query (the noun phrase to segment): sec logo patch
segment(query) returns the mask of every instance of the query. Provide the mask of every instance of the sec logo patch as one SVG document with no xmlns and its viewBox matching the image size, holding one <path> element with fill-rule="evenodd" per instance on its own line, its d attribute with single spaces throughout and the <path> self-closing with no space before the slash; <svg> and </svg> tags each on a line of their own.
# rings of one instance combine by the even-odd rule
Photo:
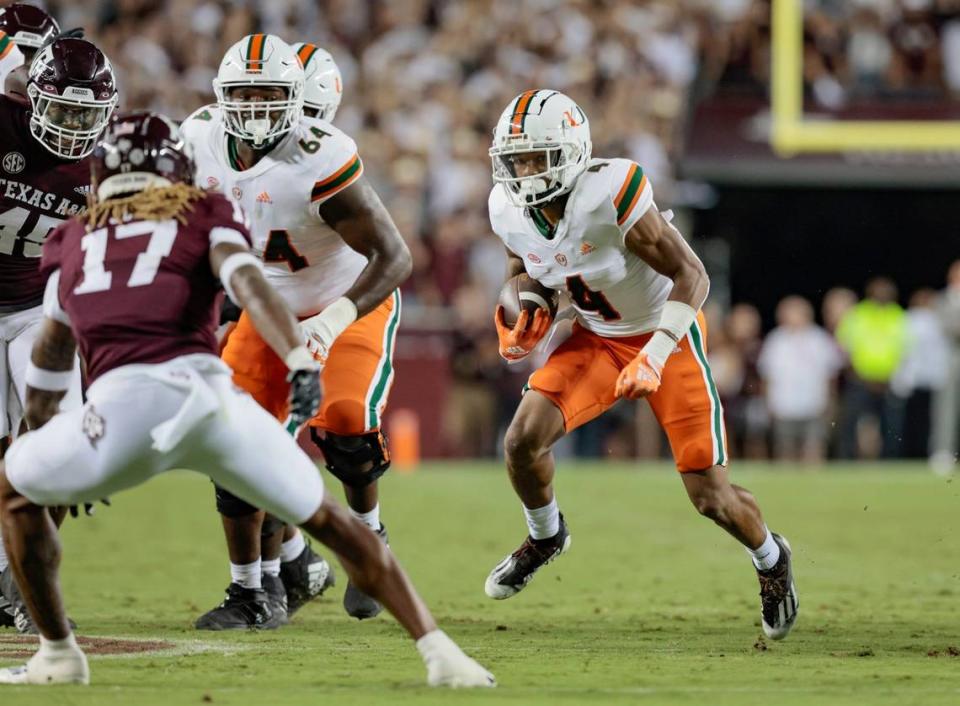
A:
<svg viewBox="0 0 960 706">
<path fill-rule="evenodd" d="M 18 152 L 9 152 L 4 157 L 2 161 L 3 169 L 10 174 L 16 174 L 22 172 L 26 165 L 24 156 Z"/>
<path fill-rule="evenodd" d="M 527 259 L 535 264 L 540 264 L 542 261 L 540 257 L 533 253 L 528 253 L 527 255 Z"/>
<path fill-rule="evenodd" d="M 219 186 L 219 180 L 212 176 L 207 176 L 207 183 L 209 188 L 215 188 Z"/>
</svg>

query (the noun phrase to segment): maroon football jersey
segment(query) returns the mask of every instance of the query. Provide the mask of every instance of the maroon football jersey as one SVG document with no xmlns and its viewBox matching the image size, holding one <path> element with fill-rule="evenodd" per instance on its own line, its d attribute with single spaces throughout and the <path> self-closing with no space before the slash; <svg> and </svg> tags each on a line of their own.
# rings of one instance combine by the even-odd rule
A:
<svg viewBox="0 0 960 706">
<path fill-rule="evenodd" d="M 23 310 L 41 304 L 45 280 L 40 274 L 40 258 L 44 241 L 55 227 L 71 217 L 84 212 L 90 181 L 89 160 L 65 161 L 48 152 L 29 132 L 30 108 L 0 94 L 0 313 Z"/>
<path fill-rule="evenodd" d="M 67 313 L 82 356 L 87 363 L 90 382 L 106 372 L 123 365 L 164 362 L 178 356 L 195 353 L 218 355 L 217 330 L 222 287 L 210 268 L 211 231 L 220 228 L 238 232 L 249 245 L 250 237 L 247 228 L 235 219 L 236 209 L 222 194 L 210 192 L 187 213 L 188 222 L 132 220 L 88 231 L 83 219 L 73 219 L 54 230 L 44 246 L 41 273 L 45 278 L 59 268 L 59 301 L 62 309 Z"/>
</svg>

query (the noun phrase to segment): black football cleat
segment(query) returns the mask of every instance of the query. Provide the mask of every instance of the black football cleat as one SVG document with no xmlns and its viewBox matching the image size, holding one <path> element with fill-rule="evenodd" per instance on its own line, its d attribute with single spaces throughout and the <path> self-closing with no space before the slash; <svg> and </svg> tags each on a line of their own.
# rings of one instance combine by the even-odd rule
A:
<svg viewBox="0 0 960 706">
<path fill-rule="evenodd" d="M 196 629 L 215 631 L 251 629 L 276 629 L 282 624 L 281 619 L 272 612 L 267 594 L 263 589 L 248 589 L 232 582 L 227 589 L 225 599 L 222 604 L 200 617 L 195 624 Z"/>
<path fill-rule="evenodd" d="M 269 606 L 273 615 L 277 618 L 281 625 L 286 625 L 289 621 L 287 605 L 287 594 L 282 581 L 279 576 L 274 576 L 263 573 L 261 580 L 263 589 L 267 596 Z"/>
<path fill-rule="evenodd" d="M 537 541 L 528 535 L 520 547 L 496 566 L 487 577 L 485 584 L 485 592 L 490 598 L 501 600 L 514 596 L 527 585 L 539 569 L 569 550 L 572 539 L 562 514 L 558 532 L 555 536 Z"/>
<path fill-rule="evenodd" d="M 373 618 L 383 610 L 383 606 L 377 601 L 360 590 L 349 581 L 344 595 L 343 605 L 346 612 L 352 617 L 362 620 Z M 388 535 L 385 526 L 381 523 L 380 528 L 376 533 L 383 543 L 389 547 Z"/>
<path fill-rule="evenodd" d="M 19 634 L 35 635 L 39 634 L 23 600 L 14 578 L 12 568 L 8 565 L 0 575 L 0 627 L 14 627 Z M 68 618 L 68 623 L 71 629 L 76 629 L 76 624 Z"/>
<path fill-rule="evenodd" d="M 760 588 L 762 627 L 765 635 L 770 639 L 779 640 L 785 638 L 792 628 L 797 618 L 799 607 L 799 600 L 793 577 L 790 546 L 786 539 L 773 533 L 774 541 L 779 545 L 781 553 L 776 565 L 768 570 L 757 570 Z"/>
<path fill-rule="evenodd" d="M 281 562 L 280 578 L 286 591 L 287 607 L 287 614 L 290 618 L 306 603 L 323 594 L 327 589 L 335 584 L 335 576 L 332 566 L 321 556 L 313 551 L 312 547 L 308 544 L 297 558 L 289 562 Z"/>
<path fill-rule="evenodd" d="M 12 605 L 4 596 L 0 595 L 0 628 L 11 628 L 15 627 L 14 610 Z"/>
</svg>

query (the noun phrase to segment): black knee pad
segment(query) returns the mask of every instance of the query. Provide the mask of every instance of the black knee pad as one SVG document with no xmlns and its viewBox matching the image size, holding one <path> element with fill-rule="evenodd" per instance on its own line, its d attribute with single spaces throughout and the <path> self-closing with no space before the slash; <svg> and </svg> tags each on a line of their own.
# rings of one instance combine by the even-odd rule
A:
<svg viewBox="0 0 960 706">
<path fill-rule="evenodd" d="M 243 517 L 258 512 L 259 510 L 245 501 L 237 497 L 218 485 L 215 485 L 216 504 L 218 512 L 222 515 L 229 518 L 236 518 Z"/>
<path fill-rule="evenodd" d="M 261 530 L 261 537 L 264 538 L 268 537 L 283 529 L 286 524 L 281 520 L 268 513 L 265 517 Z"/>
<path fill-rule="evenodd" d="M 375 481 L 389 469 L 390 461 L 386 439 L 381 432 L 373 432 L 357 436 L 343 436 L 327 433 L 322 438 L 316 429 L 311 428 L 311 437 L 324 454 L 327 470 L 347 486 L 355 488 L 363 488 Z"/>
</svg>

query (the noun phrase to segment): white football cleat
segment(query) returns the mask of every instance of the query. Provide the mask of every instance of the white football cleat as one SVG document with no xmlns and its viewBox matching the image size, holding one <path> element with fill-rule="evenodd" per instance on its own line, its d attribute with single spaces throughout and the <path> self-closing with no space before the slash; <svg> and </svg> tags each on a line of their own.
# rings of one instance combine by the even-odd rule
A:
<svg viewBox="0 0 960 706">
<path fill-rule="evenodd" d="M 90 680 L 89 669 L 86 656 L 80 648 L 66 650 L 48 651 L 42 650 L 33 655 L 25 665 L 10 668 L 0 669 L 0 684 L 33 685 L 76 684 L 88 685 Z"/>
<path fill-rule="evenodd" d="M 416 645 L 421 654 L 428 671 L 427 682 L 430 687 L 466 688 L 487 687 L 496 687 L 495 677 L 477 662 L 465 654 L 443 631 L 435 630 L 418 640 Z"/>
</svg>

